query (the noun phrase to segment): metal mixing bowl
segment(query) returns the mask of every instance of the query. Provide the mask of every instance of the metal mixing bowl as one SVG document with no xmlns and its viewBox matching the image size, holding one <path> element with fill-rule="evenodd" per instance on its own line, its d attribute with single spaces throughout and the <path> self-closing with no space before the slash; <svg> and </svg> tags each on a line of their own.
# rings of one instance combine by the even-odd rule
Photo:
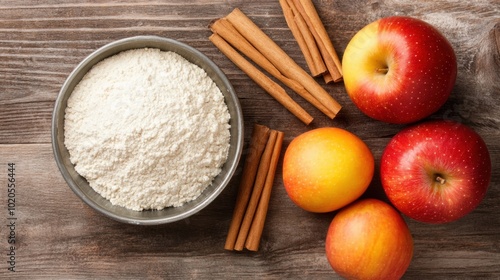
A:
<svg viewBox="0 0 500 280">
<path fill-rule="evenodd" d="M 115 220 L 132 224 L 150 225 L 174 222 L 188 217 L 200 211 L 214 200 L 228 184 L 236 169 L 241 155 L 243 144 L 243 117 L 238 98 L 229 81 L 221 70 L 207 57 L 192 47 L 174 40 L 155 36 L 138 36 L 123 39 L 110 43 L 98 49 L 82 61 L 72 72 L 63 85 L 56 100 L 55 106 L 52 118 L 52 145 L 55 159 L 62 175 L 74 193 L 95 210 Z M 75 87 L 92 66 L 106 58 L 125 50 L 143 48 L 159 48 L 164 51 L 172 51 L 180 55 L 192 63 L 197 65 L 206 71 L 208 75 L 212 78 L 223 94 L 231 117 L 230 122 L 230 147 L 227 162 L 223 165 L 221 173 L 216 177 L 211 185 L 197 198 L 179 207 L 169 207 L 162 210 L 132 211 L 123 207 L 113 205 L 90 187 L 87 181 L 76 172 L 69 158 L 69 154 L 64 144 L 64 117 L 68 99 Z"/>
</svg>

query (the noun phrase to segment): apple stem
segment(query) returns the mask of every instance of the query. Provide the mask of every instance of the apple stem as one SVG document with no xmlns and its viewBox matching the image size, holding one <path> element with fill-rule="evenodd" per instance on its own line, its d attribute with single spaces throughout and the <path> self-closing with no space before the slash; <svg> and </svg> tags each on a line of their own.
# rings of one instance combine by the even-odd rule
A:
<svg viewBox="0 0 500 280">
<path fill-rule="evenodd" d="M 383 74 L 387 74 L 389 70 L 387 67 L 385 68 L 378 68 L 377 67 L 376 72 Z"/>
<path fill-rule="evenodd" d="M 437 177 L 436 175 L 435 181 L 441 184 L 442 185 L 444 185 L 446 181 L 447 180 L 438 175 Z"/>
</svg>

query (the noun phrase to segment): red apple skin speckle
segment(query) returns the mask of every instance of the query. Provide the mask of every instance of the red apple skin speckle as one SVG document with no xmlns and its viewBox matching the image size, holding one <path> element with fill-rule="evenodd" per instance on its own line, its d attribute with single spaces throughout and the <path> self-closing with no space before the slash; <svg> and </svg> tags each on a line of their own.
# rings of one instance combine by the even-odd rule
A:
<svg viewBox="0 0 500 280">
<path fill-rule="evenodd" d="M 445 223 L 457 220 L 474 210 L 480 203 L 486 194 L 491 178 L 491 160 L 486 144 L 477 133 L 467 126 L 453 121 L 438 120 L 421 123 L 407 128 L 401 131 L 392 138 L 382 154 L 380 171 L 383 188 L 392 204 L 404 214 L 416 220 L 427 223 Z M 436 179 L 436 175 L 445 180 L 442 184 Z"/>
<path fill-rule="evenodd" d="M 435 27 L 419 19 L 401 16 L 383 18 L 368 25 L 356 34 L 346 48 L 343 59 L 344 77 L 346 90 L 354 104 L 367 115 L 375 119 L 390 123 L 404 124 L 418 121 L 434 113 L 447 101 L 455 84 L 457 73 L 457 61 L 452 45 Z M 378 72 L 381 68 L 389 69 L 385 75 Z"/>
</svg>

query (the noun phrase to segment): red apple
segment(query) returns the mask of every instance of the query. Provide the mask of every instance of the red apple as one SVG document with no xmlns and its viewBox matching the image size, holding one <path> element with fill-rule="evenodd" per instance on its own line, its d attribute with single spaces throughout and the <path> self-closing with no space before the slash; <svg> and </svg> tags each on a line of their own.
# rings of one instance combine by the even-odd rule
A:
<svg viewBox="0 0 500 280">
<path fill-rule="evenodd" d="M 409 267 L 413 254 L 413 239 L 406 223 L 399 213 L 391 206 L 384 202 L 374 199 L 364 199 L 356 202 L 339 211 L 332 221 L 328 230 L 325 245 L 327 259 L 336 273 L 348 279 L 400 279 Z"/>
<path fill-rule="evenodd" d="M 406 128 L 393 137 L 383 152 L 380 169 L 382 185 L 388 197 L 395 207 L 408 216 L 419 221 L 429 223 L 444 223 L 456 220 L 464 216 L 477 207 L 484 197 L 490 182 L 491 174 L 491 162 L 488 149 L 485 143 L 477 133 L 467 126 L 453 121 L 439 120 L 426 122 Z"/>
<path fill-rule="evenodd" d="M 358 32 L 351 40 L 345 50 L 342 62 L 345 86 L 348 94 L 357 107 L 368 116 L 381 121 L 400 124 L 414 122 L 430 115 L 439 109 L 447 100 L 455 83 L 457 72 L 456 56 L 452 47 L 445 37 L 435 28 L 422 20 L 408 17 L 394 16 L 380 19 L 369 24 Z"/>
</svg>

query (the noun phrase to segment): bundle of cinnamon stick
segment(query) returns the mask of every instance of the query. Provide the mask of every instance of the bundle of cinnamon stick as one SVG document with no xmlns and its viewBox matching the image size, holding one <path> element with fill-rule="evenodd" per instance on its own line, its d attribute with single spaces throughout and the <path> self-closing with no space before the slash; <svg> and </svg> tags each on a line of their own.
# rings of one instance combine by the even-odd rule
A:
<svg viewBox="0 0 500 280">
<path fill-rule="evenodd" d="M 240 183 L 235 206 L 225 245 L 225 250 L 234 250 L 241 251 L 245 248 L 251 251 L 257 251 L 259 246 L 267 213 L 276 170 L 280 155 L 284 135 L 283 132 L 271 129 L 265 126 L 256 124 L 253 129 L 249 147 L 249 153 L 246 158 Z"/>
<path fill-rule="evenodd" d="M 309 124 L 314 118 L 302 108 L 298 103 L 293 100 L 281 86 L 262 72 L 242 56 L 245 55 L 257 65 L 305 99 L 333 120 L 341 107 L 316 81 L 291 58 L 249 18 L 241 11 L 236 8 L 228 15 L 211 23 L 210 27 L 213 33 L 209 38 L 216 47 L 253 80 L 267 92 L 304 123 Z"/>
<path fill-rule="evenodd" d="M 337 54 L 325 28 L 311 0 L 281 0 L 279 1 L 283 11 L 285 19 L 304 56 L 312 75 L 315 77 L 322 75 L 326 83 L 342 81 L 342 66 Z"/>
</svg>

